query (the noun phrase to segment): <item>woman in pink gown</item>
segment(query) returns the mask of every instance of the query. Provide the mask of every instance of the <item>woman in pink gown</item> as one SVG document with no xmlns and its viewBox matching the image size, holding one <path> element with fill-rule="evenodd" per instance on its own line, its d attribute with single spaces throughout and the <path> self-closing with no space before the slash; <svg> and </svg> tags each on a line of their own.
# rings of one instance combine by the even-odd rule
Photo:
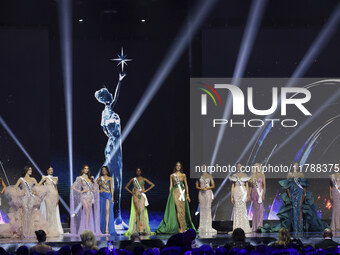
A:
<svg viewBox="0 0 340 255">
<path fill-rule="evenodd" d="M 252 175 L 250 181 L 251 187 L 251 200 L 253 204 L 253 209 L 252 228 L 252 232 L 255 232 L 258 228 L 259 227 L 263 227 L 263 213 L 264 207 L 263 205 L 265 197 L 266 187 L 266 180 L 265 176 L 262 171 L 262 165 L 259 163 L 255 163 L 254 166 L 255 170 Z"/>
<path fill-rule="evenodd" d="M 72 186 L 71 191 L 70 199 L 71 219 L 71 235 L 78 235 L 85 230 L 90 230 L 96 235 L 102 235 L 100 228 L 100 210 L 99 189 L 98 184 L 94 181 L 94 177 L 92 176 L 88 165 L 84 165 L 80 172 L 80 176 L 78 176 Z"/>
<path fill-rule="evenodd" d="M 5 238 L 30 238 L 35 237 L 35 231 L 40 230 L 44 230 L 49 237 L 59 235 L 58 231 L 54 227 L 49 225 L 43 218 L 40 212 L 40 204 L 45 197 L 48 191 L 46 187 L 39 186 L 35 178 L 31 178 L 32 168 L 25 165 L 22 177 L 18 179 L 17 183 L 14 186 L 10 186 L 5 190 L 5 194 L 8 198 L 10 207 L 10 211 L 8 215 L 10 222 L 7 224 L 0 225 L 0 237 Z"/>
<path fill-rule="evenodd" d="M 331 229 L 335 232 L 339 232 L 340 230 L 340 173 L 335 173 L 330 176 L 331 181 L 330 190 L 330 197 L 333 202 L 332 213 Z"/>
</svg>

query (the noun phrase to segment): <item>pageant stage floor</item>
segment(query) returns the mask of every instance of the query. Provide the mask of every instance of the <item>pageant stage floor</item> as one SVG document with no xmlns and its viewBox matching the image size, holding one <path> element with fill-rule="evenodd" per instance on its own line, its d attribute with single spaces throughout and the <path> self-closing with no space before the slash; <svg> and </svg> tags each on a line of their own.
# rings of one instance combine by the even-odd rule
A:
<svg viewBox="0 0 340 255">
<path fill-rule="evenodd" d="M 199 246 L 206 244 L 211 245 L 214 249 L 225 244 L 232 236 L 226 232 L 218 232 L 218 234 L 214 236 L 197 236 L 196 243 Z M 25 245 L 30 247 L 36 244 L 36 239 L 0 239 L 0 246 L 13 254 L 19 246 Z M 246 241 L 247 241 L 254 245 L 267 244 L 277 239 L 277 233 L 253 233 L 246 235 Z M 129 242 L 129 238 L 123 235 L 123 231 L 116 236 L 104 237 L 98 238 L 98 247 L 106 247 L 108 240 L 112 240 L 116 248 L 124 248 Z M 51 238 L 47 240 L 47 244 L 51 245 L 56 250 L 63 246 L 67 245 L 71 246 L 80 242 L 80 238 L 76 237 L 71 237 L 63 236 L 58 238 Z M 142 237 L 142 242 L 149 247 L 161 247 L 166 243 L 170 235 L 156 235 L 152 236 L 146 236 Z M 322 240 L 322 233 L 307 232 L 296 236 L 301 239 L 304 244 L 313 246 L 317 243 Z M 340 232 L 334 234 L 333 240 L 340 243 Z"/>
</svg>

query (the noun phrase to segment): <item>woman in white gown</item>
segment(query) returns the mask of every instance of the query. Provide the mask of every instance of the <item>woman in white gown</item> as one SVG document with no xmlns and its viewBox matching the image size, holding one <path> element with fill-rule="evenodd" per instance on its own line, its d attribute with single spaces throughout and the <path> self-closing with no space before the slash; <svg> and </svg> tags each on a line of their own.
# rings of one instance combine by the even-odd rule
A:
<svg viewBox="0 0 340 255">
<path fill-rule="evenodd" d="M 40 230 L 44 230 L 49 237 L 54 236 L 58 236 L 58 231 L 44 220 L 40 212 L 40 204 L 45 197 L 48 191 L 46 187 L 39 186 L 35 178 L 31 178 L 32 168 L 28 166 L 25 166 L 22 177 L 18 179 L 17 183 L 13 186 L 9 186 L 5 191 L 5 195 L 8 197 L 10 208 L 8 215 L 10 222 L 7 224 L 0 225 L 0 237 L 5 238 L 30 238 L 35 237 L 35 231 Z"/>
<path fill-rule="evenodd" d="M 249 193 L 248 182 L 251 178 L 246 174 L 240 171 L 242 166 L 239 162 L 236 167 L 238 171 L 229 178 L 232 182 L 231 193 L 231 201 L 234 205 L 233 226 L 233 230 L 237 228 L 243 229 L 245 233 L 252 233 L 249 222 L 247 212 L 246 202 L 250 201 Z"/>
<path fill-rule="evenodd" d="M 47 176 L 43 176 L 40 182 L 39 181 L 39 185 L 43 185 L 48 188 L 48 192 L 44 200 L 41 205 L 41 211 L 44 217 L 50 225 L 54 226 L 55 229 L 57 229 L 59 234 L 63 234 L 63 230 L 61 224 L 59 208 L 59 197 L 57 185 L 58 185 L 58 177 L 54 176 L 53 175 L 53 169 L 51 165 L 47 170 Z"/>
<path fill-rule="evenodd" d="M 213 189 L 215 188 L 215 184 L 212 175 L 207 172 L 206 171 L 206 167 L 207 166 L 203 165 L 203 170 L 205 166 L 205 169 L 202 175 L 199 180 L 196 181 L 196 187 L 199 191 L 200 216 L 199 228 L 198 230 L 200 235 L 210 235 L 217 234 L 216 230 L 212 228 L 212 227 L 211 204 L 214 197 L 212 190 Z"/>
</svg>

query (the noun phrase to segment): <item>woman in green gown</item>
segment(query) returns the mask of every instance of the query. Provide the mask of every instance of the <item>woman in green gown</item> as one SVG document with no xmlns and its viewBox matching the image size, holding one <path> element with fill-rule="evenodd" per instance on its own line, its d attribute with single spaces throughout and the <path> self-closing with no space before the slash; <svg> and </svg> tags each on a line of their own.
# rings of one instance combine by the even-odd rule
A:
<svg viewBox="0 0 340 255">
<path fill-rule="evenodd" d="M 300 232 L 321 232 L 329 226 L 318 217 L 314 200 L 313 194 L 307 190 L 309 184 L 303 173 L 299 169 L 299 163 L 295 162 L 294 165 L 294 171 L 289 173 L 286 180 L 279 181 L 280 186 L 287 191 L 280 196 L 283 202 L 279 212 L 276 214 L 280 219 L 280 223 L 275 226 L 271 226 L 267 224 L 262 228 L 262 232 L 278 232 L 282 227 L 286 228 L 291 232 L 299 233 Z"/>
<path fill-rule="evenodd" d="M 131 205 L 131 210 L 130 214 L 129 227 L 127 231 L 123 235 L 129 236 L 133 233 L 139 233 L 145 235 L 150 235 L 151 233 L 149 225 L 149 221 L 147 209 L 148 203 L 147 197 L 146 197 L 145 193 L 152 189 L 156 185 L 147 179 L 141 176 L 141 169 L 137 167 L 136 172 L 136 177 L 132 178 L 126 185 L 125 188 L 128 192 L 132 194 Z M 145 183 L 147 183 L 151 186 L 146 190 L 145 189 Z M 128 188 L 133 183 L 133 187 L 132 191 Z"/>
<path fill-rule="evenodd" d="M 174 234 L 179 232 L 182 233 L 188 229 L 195 229 L 194 225 L 191 219 L 189 205 L 190 200 L 189 193 L 186 176 L 183 172 L 182 165 L 180 162 L 177 162 L 174 168 L 173 172 L 170 176 L 170 181 L 169 194 L 165 211 L 163 219 L 160 224 L 156 230 L 156 234 Z"/>
</svg>

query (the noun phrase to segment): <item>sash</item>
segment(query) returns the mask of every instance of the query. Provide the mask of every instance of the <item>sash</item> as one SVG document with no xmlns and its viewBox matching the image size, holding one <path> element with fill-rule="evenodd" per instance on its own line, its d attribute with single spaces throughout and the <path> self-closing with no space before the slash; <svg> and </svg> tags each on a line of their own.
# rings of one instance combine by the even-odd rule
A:
<svg viewBox="0 0 340 255">
<path fill-rule="evenodd" d="M 336 181 L 335 178 L 334 174 L 332 174 L 332 181 L 334 186 L 339 193 L 340 193 L 340 191 Z"/>
<path fill-rule="evenodd" d="M 141 192 L 142 190 L 142 188 L 139 183 L 136 177 L 132 178 L 134 179 L 134 182 L 137 188 L 138 192 Z M 147 207 L 149 205 L 147 197 L 145 193 L 141 193 L 142 197 L 143 196 L 145 200 L 145 207 Z"/>
<path fill-rule="evenodd" d="M 255 184 L 256 188 L 259 198 L 258 199 L 258 203 L 261 204 L 262 203 L 262 199 L 263 191 L 265 190 L 262 189 L 261 191 L 258 185 L 257 179 L 255 179 Z"/>
<path fill-rule="evenodd" d="M 28 182 L 22 177 L 19 178 L 23 181 L 27 188 L 29 192 L 29 195 L 33 197 L 34 197 L 33 192 L 32 194 L 32 190 Z"/>
<path fill-rule="evenodd" d="M 304 189 L 301 185 L 296 177 L 295 176 L 293 177 L 296 184 L 300 189 Z"/>
<path fill-rule="evenodd" d="M 106 189 L 110 191 L 110 188 L 105 181 L 104 177 L 102 175 L 101 178 L 103 184 L 106 188 Z"/>
<path fill-rule="evenodd" d="M 201 176 L 201 178 L 205 183 L 206 187 L 209 188 L 210 186 L 209 182 L 202 177 L 204 176 Z M 212 192 L 212 201 L 214 199 L 214 195 Z"/>
<path fill-rule="evenodd" d="M 57 185 L 50 175 L 45 176 L 51 181 L 54 186 L 55 189 Z"/>
<path fill-rule="evenodd" d="M 88 182 L 88 181 L 81 176 L 80 177 L 84 182 L 85 180 L 85 182 L 87 185 L 89 189 L 88 192 L 94 193 L 91 191 L 92 187 Z"/>
<path fill-rule="evenodd" d="M 247 201 L 247 192 L 242 184 L 241 180 L 239 179 L 237 175 L 235 175 L 236 179 L 236 181 L 239 185 L 243 194 L 243 196 L 242 201 L 245 202 Z"/>
<path fill-rule="evenodd" d="M 181 184 L 177 175 L 175 173 L 174 175 L 176 182 L 177 185 L 179 189 L 180 193 L 179 201 L 185 201 L 185 195 L 184 197 L 185 193 L 185 189 L 183 190 L 181 186 Z"/>
</svg>

